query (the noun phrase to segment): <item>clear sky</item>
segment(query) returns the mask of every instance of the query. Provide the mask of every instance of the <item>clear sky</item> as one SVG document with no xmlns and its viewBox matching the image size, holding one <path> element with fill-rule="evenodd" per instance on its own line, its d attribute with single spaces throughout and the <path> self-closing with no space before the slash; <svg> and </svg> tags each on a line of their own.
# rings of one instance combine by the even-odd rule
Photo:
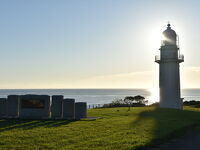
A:
<svg viewBox="0 0 200 150">
<path fill-rule="evenodd" d="M 154 63 L 154 56 L 159 53 L 161 32 L 166 29 L 167 22 L 170 21 L 172 28 L 176 31 L 180 38 L 180 47 L 181 51 L 185 56 L 185 62 L 181 64 L 181 86 L 184 88 L 200 88 L 200 6 L 200 1 L 196 0 L 168 0 L 166 1 L 156 0 L 58 0 L 1 0 L 0 3 L 0 66 L 1 70 L 0 81 L 0 88 L 154 88 L 158 87 L 158 64 Z"/>
</svg>

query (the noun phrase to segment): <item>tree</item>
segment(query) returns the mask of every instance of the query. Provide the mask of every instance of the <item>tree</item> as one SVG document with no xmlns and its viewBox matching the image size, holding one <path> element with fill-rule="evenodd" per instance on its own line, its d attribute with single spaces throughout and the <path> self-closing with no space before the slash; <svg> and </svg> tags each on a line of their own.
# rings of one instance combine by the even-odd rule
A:
<svg viewBox="0 0 200 150">
<path fill-rule="evenodd" d="M 140 95 L 136 95 L 138 96 L 134 96 L 133 98 L 136 103 L 143 104 L 147 103 L 149 101 L 145 101 L 145 97 L 144 97 Z"/>
<path fill-rule="evenodd" d="M 124 99 L 124 103 L 128 105 L 129 107 L 128 106 L 128 111 L 130 111 L 130 107 L 131 107 L 133 103 L 140 104 L 144 104 L 148 102 L 147 99 L 145 102 L 145 97 L 144 97 L 140 95 L 135 95 L 137 96 L 126 96 Z"/>
<path fill-rule="evenodd" d="M 133 96 L 127 96 L 124 98 L 124 102 L 130 107 L 128 107 L 128 111 L 130 111 L 131 104 L 132 104 L 134 100 L 135 100 Z"/>
</svg>

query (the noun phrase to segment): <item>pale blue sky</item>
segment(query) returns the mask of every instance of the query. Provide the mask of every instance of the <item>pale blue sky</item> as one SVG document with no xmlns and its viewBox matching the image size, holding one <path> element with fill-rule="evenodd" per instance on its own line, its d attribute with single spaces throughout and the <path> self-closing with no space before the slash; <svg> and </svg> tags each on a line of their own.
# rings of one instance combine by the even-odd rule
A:
<svg viewBox="0 0 200 150">
<path fill-rule="evenodd" d="M 197 0 L 170 0 L 166 1 L 152 0 L 71 0 L 0 0 L 0 51 L 1 55 L 0 64 L 1 71 L 0 88 L 105 88 L 146 88 L 158 86 L 158 66 L 154 61 L 154 55 L 159 52 L 160 40 L 160 35 L 166 27 L 167 21 L 171 21 L 172 27 L 180 35 L 180 43 L 181 53 L 185 54 L 185 63 L 181 64 L 182 74 L 182 81 L 183 87 L 200 87 L 200 22 L 200 2 Z"/>
</svg>

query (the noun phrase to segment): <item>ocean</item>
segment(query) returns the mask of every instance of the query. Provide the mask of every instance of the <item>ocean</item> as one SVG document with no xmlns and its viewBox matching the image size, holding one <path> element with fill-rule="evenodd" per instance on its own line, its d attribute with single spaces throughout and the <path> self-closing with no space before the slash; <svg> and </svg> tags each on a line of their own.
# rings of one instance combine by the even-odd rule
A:
<svg viewBox="0 0 200 150">
<path fill-rule="evenodd" d="M 65 98 L 75 98 L 77 103 L 78 102 L 87 102 L 88 105 L 99 104 L 104 104 L 109 103 L 116 99 L 124 98 L 126 96 L 130 96 L 141 95 L 145 97 L 149 102 L 149 104 L 156 102 L 158 102 L 159 98 L 158 89 L 1 89 L 0 92 L 0 97 L 3 98 L 8 97 L 6 96 L 15 94 L 13 95 L 35 94 L 54 95 L 64 95 Z M 181 92 L 181 97 L 184 98 L 184 101 L 189 100 L 196 100 L 200 101 L 200 89 L 183 89 Z"/>
</svg>

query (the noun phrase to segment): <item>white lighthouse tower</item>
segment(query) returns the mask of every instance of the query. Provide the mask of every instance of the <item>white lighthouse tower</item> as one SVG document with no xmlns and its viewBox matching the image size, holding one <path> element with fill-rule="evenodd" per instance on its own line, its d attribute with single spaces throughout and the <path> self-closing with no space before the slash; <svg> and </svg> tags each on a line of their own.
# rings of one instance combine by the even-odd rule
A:
<svg viewBox="0 0 200 150">
<path fill-rule="evenodd" d="M 180 54 L 176 31 L 172 30 L 170 24 L 168 24 L 166 29 L 163 33 L 164 39 L 159 50 L 160 50 L 160 55 L 159 55 L 155 57 L 155 63 L 156 61 L 159 65 L 159 79 L 160 99 L 160 107 L 165 108 L 169 108 L 182 109 L 182 99 L 180 96 L 180 78 L 179 63 L 183 62 L 184 60 L 184 56 Z"/>
</svg>

